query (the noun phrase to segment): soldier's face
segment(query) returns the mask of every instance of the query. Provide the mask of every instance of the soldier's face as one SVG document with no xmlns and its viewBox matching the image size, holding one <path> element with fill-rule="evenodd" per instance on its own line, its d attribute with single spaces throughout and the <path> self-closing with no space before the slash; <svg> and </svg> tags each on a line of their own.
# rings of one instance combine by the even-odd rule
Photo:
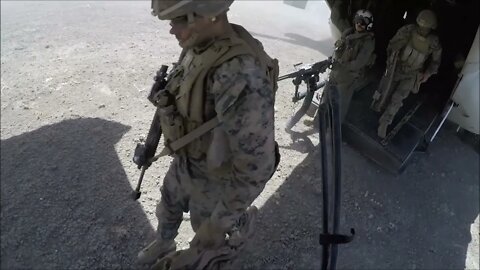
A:
<svg viewBox="0 0 480 270">
<path fill-rule="evenodd" d="M 355 28 L 357 32 L 364 32 L 366 29 L 366 25 L 364 23 L 360 22 L 356 22 L 355 24 Z"/>
<path fill-rule="evenodd" d="M 186 16 L 182 16 L 171 20 L 170 24 L 171 28 L 170 30 L 170 34 L 174 35 L 178 41 L 180 46 L 184 48 L 195 46 L 203 41 L 207 35 L 206 30 L 211 22 L 207 18 L 203 17 L 195 17 L 194 21 L 189 23 Z"/>
<path fill-rule="evenodd" d="M 430 33 L 431 29 L 429 28 L 418 26 L 417 27 L 417 32 L 422 36 L 426 36 Z"/>
<path fill-rule="evenodd" d="M 189 26 L 188 20 L 187 16 L 183 16 L 172 19 L 170 22 L 171 29 L 170 30 L 170 34 L 175 35 L 175 36 L 178 41 L 180 46 L 183 47 L 183 45 L 192 35 L 192 30 Z"/>
</svg>

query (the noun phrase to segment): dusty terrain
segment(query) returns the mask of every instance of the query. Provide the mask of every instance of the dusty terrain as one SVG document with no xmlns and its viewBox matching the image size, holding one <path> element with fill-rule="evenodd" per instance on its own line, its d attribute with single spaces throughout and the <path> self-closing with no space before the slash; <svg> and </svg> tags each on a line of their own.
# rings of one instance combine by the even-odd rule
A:
<svg viewBox="0 0 480 270">
<path fill-rule="evenodd" d="M 136 253 L 153 238 L 157 221 L 154 212 L 162 179 L 170 160 L 162 159 L 146 172 L 141 200 L 133 202 L 129 196 L 140 174 L 131 160 L 136 142 L 147 133 L 154 110 L 146 99 L 155 72 L 160 65 L 174 62 L 180 50 L 168 31 L 168 24 L 149 15 L 150 2 L 9 2 L 1 1 L 1 269 L 142 269 L 135 262 Z M 350 244 L 340 247 L 338 269 L 478 269 L 479 153 L 455 135 L 455 127 L 446 125 L 426 154 L 416 156 L 402 175 L 390 175 L 344 143 L 343 148 L 343 173 L 342 230 L 357 229 L 356 239 Z M 318 144 L 318 135 L 293 138 L 282 130 L 286 122 L 298 106 L 291 103 L 292 89 L 290 82 L 280 83 L 276 107 L 276 135 L 283 158 L 278 171 L 255 203 L 260 209 L 258 236 L 236 264 L 237 269 L 319 269 L 321 257 L 318 236 L 320 231 L 321 199 Z M 328 12 L 323 2 L 316 2 L 314 10 L 305 11 L 282 5 L 281 1 L 259 2 L 248 1 L 233 4 L 231 21 L 242 24 L 264 42 L 265 49 L 280 60 L 282 73 L 290 71 L 293 63 L 322 60 L 331 53 L 333 43 L 327 22 Z M 193 235 L 186 215 L 178 240 L 180 247 L 185 247 Z M 300 122 L 298 130 L 309 129 Z"/>
</svg>

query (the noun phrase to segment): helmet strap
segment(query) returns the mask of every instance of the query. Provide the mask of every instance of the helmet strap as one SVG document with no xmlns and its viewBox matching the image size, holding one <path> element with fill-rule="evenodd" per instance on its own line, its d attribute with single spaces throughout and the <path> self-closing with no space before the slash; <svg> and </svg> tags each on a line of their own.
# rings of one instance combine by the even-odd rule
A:
<svg viewBox="0 0 480 270">
<path fill-rule="evenodd" d="M 196 43 L 199 37 L 199 35 L 196 31 L 192 31 L 191 36 L 184 42 L 183 47 L 186 49 L 193 47 Z M 191 28 L 195 27 L 194 26 L 195 20 L 195 14 L 192 12 L 190 12 L 185 15 L 187 18 L 188 27 Z"/>
<path fill-rule="evenodd" d="M 195 32 L 193 32 L 189 38 L 184 42 L 183 47 L 186 49 L 192 48 L 196 45 L 197 41 L 199 38 L 199 34 Z"/>
<path fill-rule="evenodd" d="M 188 12 L 190 13 L 187 13 L 186 17 L 187 16 L 188 25 L 189 24 L 193 24 L 195 21 L 195 14 L 192 12 Z"/>
</svg>

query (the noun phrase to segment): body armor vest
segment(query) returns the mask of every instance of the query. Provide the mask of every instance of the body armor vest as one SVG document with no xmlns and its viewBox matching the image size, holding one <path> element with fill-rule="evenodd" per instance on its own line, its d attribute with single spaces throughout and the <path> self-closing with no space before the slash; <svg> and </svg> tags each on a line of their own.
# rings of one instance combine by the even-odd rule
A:
<svg viewBox="0 0 480 270">
<path fill-rule="evenodd" d="M 404 68 L 404 70 L 417 71 L 422 69 L 427 59 L 431 52 L 430 45 L 431 45 L 431 41 L 428 36 L 424 37 L 420 35 L 414 30 L 409 41 L 403 50 L 400 55 L 400 59 Z"/>
<path fill-rule="evenodd" d="M 165 113 L 161 117 L 164 140 L 167 147 L 169 142 L 174 141 L 195 129 L 216 115 L 214 108 L 206 108 L 207 79 L 217 67 L 237 56 L 244 55 L 249 55 L 256 58 L 276 89 L 276 80 L 278 76 L 278 61 L 269 57 L 264 51 L 261 43 L 252 37 L 243 27 L 232 24 L 233 30 L 211 41 L 208 45 L 201 49 L 195 48 L 183 51 L 178 63 L 170 75 L 165 89 L 175 97 L 175 103 L 164 109 Z M 206 153 L 211 142 L 211 132 L 200 137 L 185 147 L 181 152 L 193 158 L 199 158 Z"/>
<path fill-rule="evenodd" d="M 373 39 L 373 33 L 369 32 L 358 33 L 353 30 L 353 28 L 348 29 L 350 30 L 345 31 L 344 36 L 336 45 L 335 55 L 335 60 L 341 63 L 346 63 L 356 59 L 363 43 L 366 42 L 366 39 Z"/>
</svg>

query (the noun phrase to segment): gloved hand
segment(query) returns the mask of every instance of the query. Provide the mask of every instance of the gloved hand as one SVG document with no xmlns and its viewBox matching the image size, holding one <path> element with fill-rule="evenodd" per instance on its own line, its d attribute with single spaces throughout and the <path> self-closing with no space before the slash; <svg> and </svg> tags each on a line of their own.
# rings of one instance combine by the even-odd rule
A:
<svg viewBox="0 0 480 270">
<path fill-rule="evenodd" d="M 165 107 L 171 104 L 173 104 L 174 100 L 174 98 L 169 92 L 164 89 L 163 89 L 156 91 L 156 92 L 152 90 L 148 97 L 147 97 L 150 102 L 154 105 L 158 107 Z"/>
<path fill-rule="evenodd" d="M 162 67 L 157 72 L 155 77 L 154 78 L 154 83 L 147 98 L 153 105 L 158 106 L 159 106 L 158 102 L 164 102 L 161 100 L 159 100 L 162 95 L 158 95 L 162 92 L 163 92 L 167 84 L 168 83 L 166 79 L 167 75 L 168 66 L 162 65 Z"/>
<path fill-rule="evenodd" d="M 430 77 L 429 74 L 425 73 L 421 73 L 419 76 L 419 82 L 420 84 L 426 82 L 429 78 Z"/>
<path fill-rule="evenodd" d="M 147 157 L 146 149 L 144 144 L 138 143 L 135 149 L 133 160 L 133 162 L 137 165 L 139 170 L 142 166 L 146 166 L 149 167 L 151 164 Z"/>
<path fill-rule="evenodd" d="M 196 247 L 206 249 L 217 249 L 225 244 L 225 238 L 226 234 L 225 230 L 213 222 L 209 218 L 201 224 L 194 237 L 190 244 L 191 247 Z"/>
</svg>

